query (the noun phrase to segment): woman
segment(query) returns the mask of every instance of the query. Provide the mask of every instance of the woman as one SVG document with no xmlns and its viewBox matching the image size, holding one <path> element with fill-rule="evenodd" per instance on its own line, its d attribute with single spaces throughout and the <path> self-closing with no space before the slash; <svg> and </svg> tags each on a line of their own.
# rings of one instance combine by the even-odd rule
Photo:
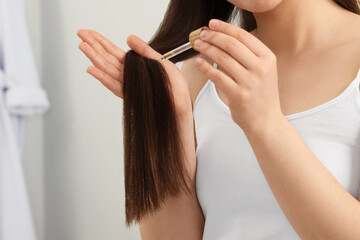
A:
<svg viewBox="0 0 360 240">
<path fill-rule="evenodd" d="M 360 70 L 360 7 L 358 1 L 308 0 L 227 0 L 233 5 L 245 10 L 242 14 L 250 14 L 242 25 L 247 31 L 223 21 L 212 19 L 209 24 L 210 31 L 204 33 L 196 43 L 195 50 L 201 53 L 201 57 L 191 58 L 185 61 L 181 71 L 168 59 L 162 63 L 170 77 L 177 109 L 181 120 L 182 142 L 186 144 L 186 159 L 193 167 L 189 170 L 194 181 L 193 195 L 181 195 L 169 201 L 161 210 L 139 223 L 142 239 L 360 239 L 360 204 L 359 200 L 360 166 Z M 79 30 L 78 35 L 84 40 L 79 46 L 94 64 L 86 70 L 118 96 L 122 98 L 122 74 L 125 52 L 96 32 L 89 30 Z M 162 55 L 136 36 L 129 36 L 127 42 L 131 49 L 143 56 L 159 60 Z M 194 132 L 193 117 L 195 121 L 196 140 Z"/>
</svg>

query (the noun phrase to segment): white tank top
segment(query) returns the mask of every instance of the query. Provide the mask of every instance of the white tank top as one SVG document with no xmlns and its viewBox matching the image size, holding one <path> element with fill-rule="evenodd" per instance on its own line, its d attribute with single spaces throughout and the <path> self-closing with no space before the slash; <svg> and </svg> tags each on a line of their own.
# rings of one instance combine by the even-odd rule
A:
<svg viewBox="0 0 360 240">
<path fill-rule="evenodd" d="M 197 196 L 205 217 L 205 223 L 203 240 L 232 240 L 249 239 L 253 240 L 266 239 L 287 240 L 300 239 L 282 211 L 273 194 L 263 174 L 252 149 L 242 129 L 232 120 L 229 108 L 218 96 L 213 82 L 209 79 L 199 93 L 194 105 L 193 115 L 194 115 L 197 144 L 196 157 L 197 161 L 196 180 Z M 286 116 L 287 120 L 293 125 L 319 159 L 350 194 L 357 198 L 360 180 L 360 68 L 357 76 L 341 94 L 329 101 L 308 110 Z"/>
</svg>

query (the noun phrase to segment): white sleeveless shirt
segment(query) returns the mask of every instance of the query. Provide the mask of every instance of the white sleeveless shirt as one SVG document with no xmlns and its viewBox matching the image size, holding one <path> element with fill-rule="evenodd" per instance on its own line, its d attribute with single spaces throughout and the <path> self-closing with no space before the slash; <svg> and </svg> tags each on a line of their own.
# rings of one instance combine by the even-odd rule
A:
<svg viewBox="0 0 360 240">
<path fill-rule="evenodd" d="M 197 161 L 196 180 L 197 197 L 205 217 L 205 223 L 203 240 L 256 240 L 265 239 L 287 240 L 300 239 L 282 211 L 273 194 L 264 176 L 249 142 L 241 128 L 232 120 L 230 111 L 226 104 L 219 98 L 213 82 L 209 79 L 196 97 L 193 111 L 197 143 L 196 157 Z M 293 125 L 317 157 L 347 191 L 357 198 L 360 181 L 360 68 L 357 76 L 340 95 L 318 106 L 305 111 L 285 116 L 288 121 Z"/>
</svg>

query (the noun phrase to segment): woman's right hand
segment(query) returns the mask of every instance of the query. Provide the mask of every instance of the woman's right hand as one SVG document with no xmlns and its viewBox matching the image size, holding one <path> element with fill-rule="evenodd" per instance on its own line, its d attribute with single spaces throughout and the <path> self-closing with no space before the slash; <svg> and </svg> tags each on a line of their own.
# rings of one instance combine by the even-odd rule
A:
<svg viewBox="0 0 360 240">
<path fill-rule="evenodd" d="M 94 66 L 89 66 L 86 71 L 98 80 L 118 97 L 123 98 L 123 75 L 126 52 L 122 49 L 118 47 L 109 40 L 96 31 L 79 29 L 77 35 L 84 41 L 79 44 L 79 49 L 90 59 Z M 142 56 L 156 60 L 161 63 L 169 76 L 173 94 L 176 111 L 179 116 L 189 116 L 192 110 L 191 100 L 187 82 L 183 74 L 175 64 L 168 60 L 162 61 L 161 59 L 162 55 L 154 50 L 145 42 L 136 36 L 131 34 L 127 39 L 128 46 L 138 54 Z"/>
</svg>

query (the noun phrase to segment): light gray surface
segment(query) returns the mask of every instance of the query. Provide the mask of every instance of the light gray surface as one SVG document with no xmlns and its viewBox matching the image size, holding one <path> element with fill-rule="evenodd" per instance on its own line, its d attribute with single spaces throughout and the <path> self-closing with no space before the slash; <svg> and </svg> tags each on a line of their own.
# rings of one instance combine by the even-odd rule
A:
<svg viewBox="0 0 360 240">
<path fill-rule="evenodd" d="M 43 145 L 43 117 L 38 115 L 26 118 L 26 132 L 24 144 L 23 162 L 24 172 L 34 220 L 38 240 L 44 240 L 44 188 Z M 34 55 L 41 83 L 43 82 L 42 75 L 42 60 L 41 56 L 42 50 L 41 46 L 42 41 L 41 36 L 41 13 L 40 8 L 41 0 L 25 0 L 26 12 L 26 16 L 30 38 L 32 43 Z"/>
</svg>

